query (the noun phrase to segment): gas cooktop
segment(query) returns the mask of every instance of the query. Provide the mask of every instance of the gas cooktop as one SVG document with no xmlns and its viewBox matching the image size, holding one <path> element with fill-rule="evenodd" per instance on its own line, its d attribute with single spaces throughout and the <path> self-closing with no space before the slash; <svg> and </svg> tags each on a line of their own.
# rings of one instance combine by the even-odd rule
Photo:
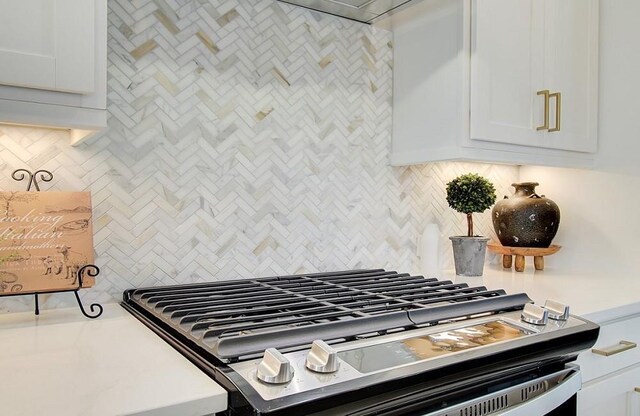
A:
<svg viewBox="0 0 640 416">
<path fill-rule="evenodd" d="M 565 362 L 573 360 L 579 351 L 592 345 L 597 337 L 597 325 L 570 315 L 568 306 L 549 301 L 543 306 L 534 305 L 526 294 L 507 294 L 503 291 L 377 269 L 258 278 L 127 290 L 124 295 L 124 306 L 236 396 L 235 412 L 245 409 L 250 414 L 295 414 L 311 402 L 314 409 L 332 408 L 327 414 L 340 414 L 335 406 L 345 406 L 359 396 L 364 401 L 381 392 L 397 391 L 403 384 L 434 393 L 439 389 L 464 391 L 505 379 L 545 371 L 545 375 L 562 370 Z"/>
</svg>

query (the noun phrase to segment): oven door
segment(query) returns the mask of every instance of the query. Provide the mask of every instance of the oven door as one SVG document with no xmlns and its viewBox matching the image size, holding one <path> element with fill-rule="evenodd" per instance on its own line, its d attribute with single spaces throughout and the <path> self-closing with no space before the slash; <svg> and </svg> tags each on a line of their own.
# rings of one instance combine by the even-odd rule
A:
<svg viewBox="0 0 640 416">
<path fill-rule="evenodd" d="M 572 364 L 566 364 L 551 371 L 543 371 L 534 378 L 526 374 L 508 378 L 498 376 L 478 381 L 473 389 L 467 389 L 468 385 L 461 385 L 459 390 L 453 386 L 438 393 L 426 391 L 414 391 L 409 394 L 400 395 L 391 393 L 391 397 L 381 395 L 362 401 L 356 400 L 346 407 L 337 407 L 319 412 L 304 412 L 304 414 L 316 416 L 454 416 L 487 416 L 492 415 L 515 416 L 565 416 L 576 415 L 576 396 L 581 387 L 581 375 L 579 366 Z"/>
<path fill-rule="evenodd" d="M 464 415 L 483 416 L 487 415 L 520 416 L 542 415 L 549 416 L 563 416 L 576 415 L 576 401 L 577 393 L 581 387 L 581 374 L 577 365 L 569 364 L 566 369 L 528 382 L 506 388 L 484 396 L 472 399 L 462 403 L 433 412 L 422 414 L 424 416 L 443 416 Z"/>
</svg>

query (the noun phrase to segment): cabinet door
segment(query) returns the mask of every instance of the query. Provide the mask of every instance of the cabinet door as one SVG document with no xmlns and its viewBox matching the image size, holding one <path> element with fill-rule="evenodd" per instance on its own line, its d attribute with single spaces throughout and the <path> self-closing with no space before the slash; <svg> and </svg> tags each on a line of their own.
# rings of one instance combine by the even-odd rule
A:
<svg viewBox="0 0 640 416">
<path fill-rule="evenodd" d="M 595 152 L 597 147 L 598 29 L 599 19 L 598 0 L 540 0 L 534 1 L 485 0 L 474 2 L 472 20 L 471 93 L 470 139 L 581 152 Z M 544 91 L 552 95 L 548 98 L 538 93 Z M 547 129 L 537 129 L 545 124 Z"/>
<path fill-rule="evenodd" d="M 610 377 L 602 379 L 596 383 L 588 383 L 582 390 L 578 392 L 578 414 L 581 416 L 600 416 L 604 415 L 619 416 L 638 416 L 640 410 L 638 406 L 640 397 L 640 392 L 636 391 L 636 388 L 640 388 L 640 367 L 633 368 Z"/>
<path fill-rule="evenodd" d="M 543 123 L 544 96 L 537 96 L 537 91 L 544 89 L 543 68 L 544 28 L 544 4 L 539 0 L 484 0 L 472 2 L 471 89 L 470 104 L 470 139 L 538 146 L 543 134 L 535 128 Z"/>
<path fill-rule="evenodd" d="M 85 0 L 0 0 L 0 84 L 67 92 L 88 93 L 94 91 L 94 2 Z"/>
<path fill-rule="evenodd" d="M 597 151 L 598 61 L 598 48 L 599 4 L 598 0 L 545 0 L 545 56 L 545 87 L 553 93 L 559 93 L 560 103 L 553 97 L 550 101 L 550 128 L 560 127 L 560 131 L 549 131 L 545 136 L 544 146 L 577 151 L 592 152 Z M 556 114 L 556 107 L 560 107 L 560 115 Z"/>
</svg>

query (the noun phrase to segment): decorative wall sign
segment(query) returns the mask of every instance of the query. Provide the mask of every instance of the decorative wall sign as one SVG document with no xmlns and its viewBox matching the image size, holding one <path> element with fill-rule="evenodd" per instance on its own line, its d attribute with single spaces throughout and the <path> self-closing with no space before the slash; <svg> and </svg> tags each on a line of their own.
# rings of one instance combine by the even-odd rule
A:
<svg viewBox="0 0 640 416">
<path fill-rule="evenodd" d="M 81 268 L 94 262 L 91 198 L 90 192 L 33 192 L 16 191 L 12 192 L 0 192 L 0 295 L 67 290 L 77 288 L 79 283 L 78 273 Z M 81 282 L 83 288 L 94 286 L 95 281 L 94 277 L 84 277 Z"/>
</svg>

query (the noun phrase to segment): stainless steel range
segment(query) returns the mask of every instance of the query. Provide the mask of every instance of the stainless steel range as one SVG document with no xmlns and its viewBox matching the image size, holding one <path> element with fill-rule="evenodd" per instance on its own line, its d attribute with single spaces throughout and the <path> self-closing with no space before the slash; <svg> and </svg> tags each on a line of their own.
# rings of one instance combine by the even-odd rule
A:
<svg viewBox="0 0 640 416">
<path fill-rule="evenodd" d="M 127 290 L 122 305 L 229 391 L 229 415 L 468 415 L 479 416 L 493 414 L 575 414 L 574 396 L 581 383 L 578 368 L 570 364 L 579 352 L 594 345 L 600 328 L 591 322 L 569 315 L 569 307 L 550 301 L 541 306 L 534 305 L 525 294 L 507 294 L 501 291 L 382 270 L 351 271 L 285 276 Z M 537 403 L 536 411 L 530 403 Z"/>
</svg>

